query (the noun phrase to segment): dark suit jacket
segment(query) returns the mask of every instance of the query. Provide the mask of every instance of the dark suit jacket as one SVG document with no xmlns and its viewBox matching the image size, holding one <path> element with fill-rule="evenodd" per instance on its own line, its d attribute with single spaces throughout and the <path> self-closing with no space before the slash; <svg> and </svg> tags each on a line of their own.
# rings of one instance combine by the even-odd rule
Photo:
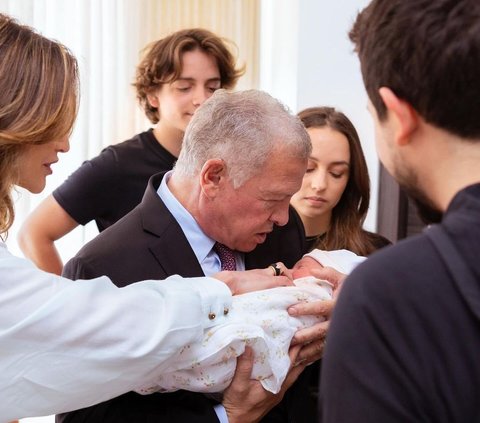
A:
<svg viewBox="0 0 480 423">
<path fill-rule="evenodd" d="M 193 251 L 178 223 L 165 206 L 156 192 L 164 173 L 153 176 L 150 180 L 142 202 L 133 210 L 118 222 L 101 233 L 94 239 L 83 247 L 76 256 L 67 263 L 64 269 L 64 275 L 72 279 L 88 279 L 103 275 L 108 275 L 117 286 L 125 286 L 144 279 L 163 279 L 175 273 L 185 277 L 196 277 L 204 275 Z M 136 423 L 149 422 L 218 422 L 211 401 L 203 394 L 181 391 L 170 393 L 155 394 L 144 396 L 131 392 L 111 400 L 95 406 L 57 416 L 57 422 L 73 423 L 82 422 L 113 422 L 117 423 L 126 422 Z M 290 268 L 305 252 L 305 239 L 302 224 L 297 214 L 291 209 L 289 222 L 286 226 L 275 228 L 264 243 L 250 253 L 245 254 L 245 265 L 247 269 L 263 268 L 276 261 L 282 261 Z M 274 409 L 264 420 L 266 422 L 313 421 L 306 409 L 314 409 L 313 404 L 308 403 L 305 381 L 299 380 L 288 392 L 281 404 Z"/>
</svg>

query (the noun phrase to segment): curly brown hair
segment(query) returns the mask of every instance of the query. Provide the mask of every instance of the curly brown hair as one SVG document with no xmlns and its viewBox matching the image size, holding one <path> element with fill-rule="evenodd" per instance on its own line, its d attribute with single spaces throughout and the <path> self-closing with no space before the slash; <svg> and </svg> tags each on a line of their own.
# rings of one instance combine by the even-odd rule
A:
<svg viewBox="0 0 480 423">
<path fill-rule="evenodd" d="M 235 68 L 236 60 L 228 46 L 231 42 L 224 39 L 205 29 L 193 28 L 178 31 L 147 46 L 144 58 L 137 67 L 135 80 L 133 84 L 137 92 L 137 97 L 149 120 L 154 124 L 158 122 L 160 118 L 157 107 L 153 107 L 148 101 L 147 95 L 164 84 L 173 82 L 180 77 L 182 69 L 182 57 L 185 52 L 200 50 L 215 58 L 219 70 L 222 88 L 231 89 L 235 86 L 238 80 L 245 73 L 245 66 Z"/>
</svg>

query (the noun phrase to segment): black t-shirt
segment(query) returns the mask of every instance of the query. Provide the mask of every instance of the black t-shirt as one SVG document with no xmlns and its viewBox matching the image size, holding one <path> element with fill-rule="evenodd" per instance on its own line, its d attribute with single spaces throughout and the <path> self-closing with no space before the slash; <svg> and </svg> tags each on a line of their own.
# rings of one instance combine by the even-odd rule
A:
<svg viewBox="0 0 480 423">
<path fill-rule="evenodd" d="M 86 161 L 60 186 L 53 193 L 54 198 L 67 213 L 78 223 L 84 225 L 93 220 L 97 223 L 98 230 L 102 231 L 117 221 L 139 204 L 143 196 L 149 179 L 153 174 L 172 169 L 176 158 L 160 145 L 155 138 L 151 129 L 139 134 L 128 140 L 118 144 L 107 147 L 96 157 Z"/>
<path fill-rule="evenodd" d="M 376 252 L 354 270 L 345 282 L 333 315 L 326 346 L 321 379 L 321 393 L 324 423 L 362 422 L 480 422 L 480 404 L 478 400 L 480 389 L 480 320 L 476 317 L 480 310 L 480 300 L 472 307 L 471 298 L 480 298 L 480 183 L 458 193 L 452 201 L 441 224 L 479 284 L 471 289 L 467 300 L 454 281 L 443 259 L 425 233 L 399 242 L 394 246 Z"/>
</svg>

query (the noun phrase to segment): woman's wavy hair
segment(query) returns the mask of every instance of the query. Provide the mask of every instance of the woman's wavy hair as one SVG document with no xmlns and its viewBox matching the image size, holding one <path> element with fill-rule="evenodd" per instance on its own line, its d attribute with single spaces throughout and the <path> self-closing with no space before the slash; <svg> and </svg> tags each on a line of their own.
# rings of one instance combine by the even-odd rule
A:
<svg viewBox="0 0 480 423">
<path fill-rule="evenodd" d="M 143 108 L 148 119 L 154 124 L 158 122 L 160 118 L 158 108 L 150 105 L 146 96 L 164 84 L 171 83 L 178 79 L 182 71 L 182 57 L 185 52 L 199 50 L 215 58 L 219 70 L 222 88 L 233 89 L 238 80 L 245 72 L 245 66 L 238 68 L 234 67 L 236 60 L 229 47 L 235 44 L 216 35 L 210 31 L 200 28 L 192 28 L 178 31 L 147 46 L 144 58 L 137 67 L 134 85 L 136 89 L 138 101 Z"/>
<path fill-rule="evenodd" d="M 326 234 L 315 247 L 326 250 L 347 249 L 361 255 L 367 255 L 376 249 L 367 233 L 362 228 L 369 207 L 370 195 L 370 185 L 368 169 L 357 131 L 346 115 L 332 107 L 313 107 L 302 110 L 298 115 L 306 128 L 315 128 L 328 127 L 343 134 L 348 139 L 350 154 L 350 165 L 348 182 L 340 200 L 332 211 L 332 218 L 329 229 Z"/>
<path fill-rule="evenodd" d="M 65 136 L 71 132 L 76 117 L 78 106 L 78 90 L 79 86 L 77 61 L 69 50 L 58 42 L 48 39 L 37 33 L 30 27 L 20 24 L 12 18 L 4 14 L 0 14 L 0 179 L 0 234 L 5 237 L 14 220 L 14 211 L 11 191 L 17 180 L 17 163 L 21 158 L 21 153 L 26 146 L 46 143 Z"/>
</svg>

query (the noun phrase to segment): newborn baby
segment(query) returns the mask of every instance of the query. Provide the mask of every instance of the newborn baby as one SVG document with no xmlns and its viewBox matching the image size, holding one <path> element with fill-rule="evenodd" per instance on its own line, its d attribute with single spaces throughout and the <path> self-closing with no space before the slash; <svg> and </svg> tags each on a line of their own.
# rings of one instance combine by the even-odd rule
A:
<svg viewBox="0 0 480 423">
<path fill-rule="evenodd" d="M 291 317 L 287 311 L 288 307 L 299 302 L 325 300 L 332 299 L 332 287 L 330 283 L 311 277 L 311 269 L 329 266 L 343 273 L 349 273 L 357 263 L 366 259 L 346 250 L 330 251 L 313 250 L 298 261 L 292 269 L 294 286 L 272 288 L 234 296 L 226 323 L 205 331 L 203 341 L 188 345 L 178 351 L 177 358 L 170 371 L 152 380 L 138 388 L 137 392 L 143 394 L 174 391 L 180 389 L 198 392 L 222 392 L 231 382 L 236 366 L 236 358 L 243 353 L 246 345 L 252 347 L 254 354 L 254 362 L 252 378 L 259 380 L 265 389 L 273 393 L 278 393 L 290 367 L 290 361 L 288 353 L 292 337 L 297 330 L 309 327 L 323 320 L 317 316 Z"/>
</svg>

